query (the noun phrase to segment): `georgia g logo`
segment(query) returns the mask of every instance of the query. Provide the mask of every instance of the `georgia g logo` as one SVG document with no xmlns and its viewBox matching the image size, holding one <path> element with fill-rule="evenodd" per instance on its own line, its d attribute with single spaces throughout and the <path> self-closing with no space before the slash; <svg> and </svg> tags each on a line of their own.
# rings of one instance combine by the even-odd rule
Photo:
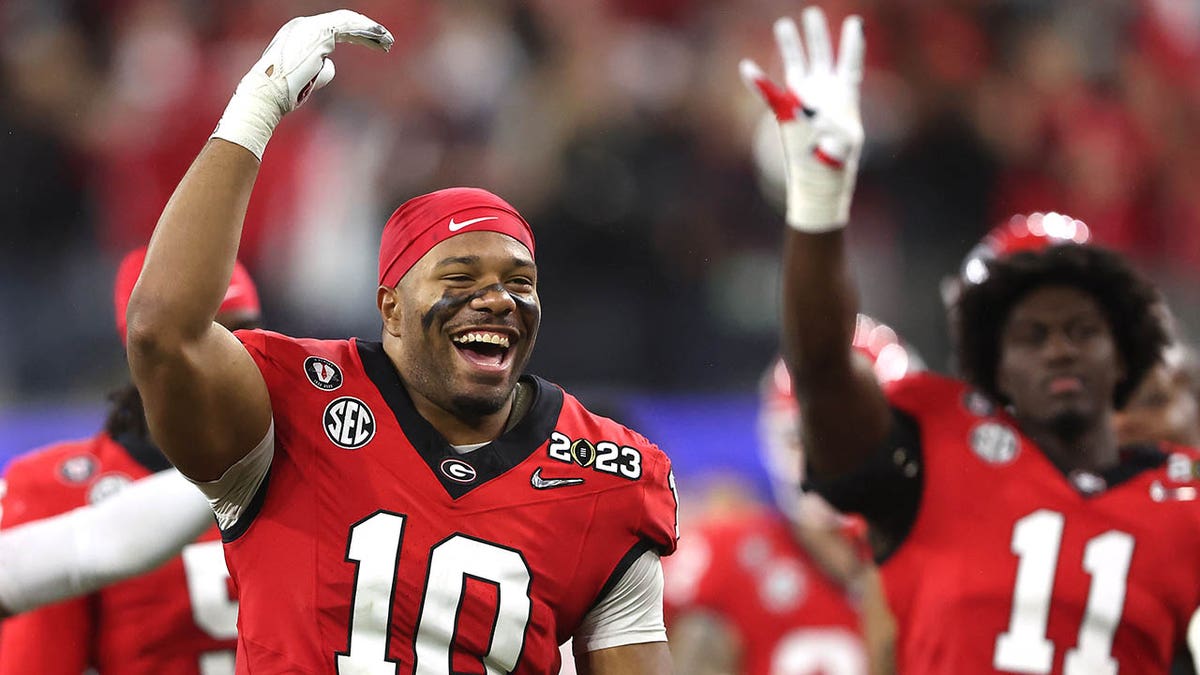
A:
<svg viewBox="0 0 1200 675">
<path fill-rule="evenodd" d="M 447 458 L 441 462 L 440 469 L 445 476 L 457 482 L 466 484 L 474 481 L 477 476 L 476 470 L 469 464 L 461 460 L 453 458 Z"/>
<path fill-rule="evenodd" d="M 346 396 L 335 399 L 326 407 L 323 417 L 323 427 L 329 439 L 336 445 L 345 449 L 358 449 L 367 444 L 375 435 L 376 426 L 373 414 L 367 405 L 358 399 Z"/>
</svg>

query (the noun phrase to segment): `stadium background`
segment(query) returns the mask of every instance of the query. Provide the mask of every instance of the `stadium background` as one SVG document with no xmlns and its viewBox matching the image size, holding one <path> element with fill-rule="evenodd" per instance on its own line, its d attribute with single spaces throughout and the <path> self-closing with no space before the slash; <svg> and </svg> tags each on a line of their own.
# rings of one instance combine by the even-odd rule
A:
<svg viewBox="0 0 1200 675">
<path fill-rule="evenodd" d="M 284 123 L 270 145 L 248 218 L 242 256 L 259 283 L 269 327 L 292 334 L 376 338 L 379 328 L 374 302 L 377 237 L 387 214 L 406 197 L 451 184 L 485 185 L 514 202 L 536 228 L 544 321 L 532 369 L 650 435 L 672 454 L 683 487 L 734 476 L 761 494 L 765 485 L 755 450 L 755 387 L 776 346 L 779 217 L 761 192 L 749 148 L 759 109 L 737 80 L 736 61 L 749 55 L 777 70 L 770 24 L 780 14 L 798 15 L 802 3 L 767 0 L 295 1 L 265 0 L 8 0 L 0 5 L 0 301 L 0 462 L 43 442 L 93 434 L 103 414 L 103 395 L 126 378 L 112 316 L 111 282 L 122 253 L 144 242 L 169 194 L 210 131 L 237 80 L 286 18 L 348 5 L 388 25 L 398 40 L 389 57 L 340 48 L 334 84 Z M 1128 253 L 1164 287 L 1186 335 L 1200 332 L 1200 2 L 1189 0 L 835 0 L 821 3 L 836 24 L 851 10 L 865 16 L 869 65 L 864 88 L 866 147 L 850 230 L 866 310 L 897 328 L 937 368 L 950 363 L 938 285 L 984 232 L 1013 212 L 1061 210 L 1087 222 L 1098 240 Z"/>
</svg>

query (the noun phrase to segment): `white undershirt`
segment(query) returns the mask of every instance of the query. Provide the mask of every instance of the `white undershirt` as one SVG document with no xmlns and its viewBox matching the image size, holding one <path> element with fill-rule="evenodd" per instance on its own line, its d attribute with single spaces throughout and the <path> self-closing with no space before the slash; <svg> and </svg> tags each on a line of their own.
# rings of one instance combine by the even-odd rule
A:
<svg viewBox="0 0 1200 675">
<path fill-rule="evenodd" d="M 606 596 L 587 613 L 574 636 L 574 649 L 576 654 L 624 645 L 667 641 L 663 613 L 663 577 L 660 557 L 655 551 L 646 551 L 630 566 Z M 274 454 L 274 426 L 273 422 L 261 442 L 244 457 L 231 467 L 218 480 L 194 483 L 207 497 L 222 529 L 229 529 L 236 524 L 266 477 Z M 486 443 L 454 446 L 455 453 L 462 454 L 483 447 Z"/>
</svg>

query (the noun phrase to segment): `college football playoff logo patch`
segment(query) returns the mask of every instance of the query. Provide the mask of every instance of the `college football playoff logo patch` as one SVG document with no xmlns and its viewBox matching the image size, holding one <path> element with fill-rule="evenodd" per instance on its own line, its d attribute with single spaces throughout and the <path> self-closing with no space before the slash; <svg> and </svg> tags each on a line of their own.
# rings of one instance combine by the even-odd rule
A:
<svg viewBox="0 0 1200 675">
<path fill-rule="evenodd" d="M 1014 431 L 1006 425 L 993 422 L 985 422 L 978 425 L 971 431 L 969 441 L 971 448 L 975 454 L 985 461 L 991 464 L 1006 464 L 1012 461 L 1017 456 L 1019 449 L 1019 442 Z"/>
<path fill-rule="evenodd" d="M 323 416 L 323 427 L 329 439 L 336 445 L 345 449 L 357 449 L 366 445 L 375 436 L 376 426 L 373 414 L 365 403 L 353 397 L 340 397 L 331 402 L 325 409 Z"/>
<path fill-rule="evenodd" d="M 343 377 L 339 367 L 329 360 L 315 356 L 309 356 L 304 363 L 304 372 L 312 385 L 324 391 L 334 391 L 342 385 Z"/>
</svg>

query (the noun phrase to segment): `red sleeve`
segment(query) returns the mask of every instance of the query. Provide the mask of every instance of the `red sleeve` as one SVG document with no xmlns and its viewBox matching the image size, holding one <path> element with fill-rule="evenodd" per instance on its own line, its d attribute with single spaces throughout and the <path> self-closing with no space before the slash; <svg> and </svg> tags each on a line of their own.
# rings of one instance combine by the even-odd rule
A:
<svg viewBox="0 0 1200 675">
<path fill-rule="evenodd" d="M 640 529 L 641 536 L 655 546 L 661 556 L 671 555 L 676 549 L 679 534 L 677 521 L 678 511 L 678 502 L 674 476 L 669 459 L 657 447 L 647 442 L 647 449 L 643 456 L 648 465 L 643 480 L 644 513 Z"/>
<path fill-rule="evenodd" d="M 7 620 L 0 631 L 0 675 L 25 675 L 31 673 L 42 675 L 80 675 L 90 665 L 91 637 L 93 632 L 91 602 L 88 596 L 51 605 Z M 59 462 L 57 453 L 50 452 L 19 459 L 5 473 L 7 488 L 3 498 L 3 514 L 0 525 L 2 529 L 60 514 L 84 504 L 83 489 L 67 485 L 56 477 Z"/>
<path fill-rule="evenodd" d="M 891 405 L 911 415 L 918 416 L 935 412 L 957 404 L 970 391 L 962 382 L 927 371 L 910 374 L 899 380 L 894 381 L 885 386 L 885 393 Z M 987 405 L 986 400 L 980 397 L 978 405 Z"/>
<path fill-rule="evenodd" d="M 268 380 L 268 387 L 274 382 L 274 378 L 267 376 L 274 375 L 275 370 L 286 371 L 287 361 L 302 351 L 301 345 L 310 344 L 319 344 L 320 340 L 298 339 L 270 330 L 255 328 L 248 330 L 237 330 L 233 333 L 250 354 L 258 368 Z M 296 359 L 295 368 L 299 370 L 305 362 L 303 357 Z"/>
</svg>

